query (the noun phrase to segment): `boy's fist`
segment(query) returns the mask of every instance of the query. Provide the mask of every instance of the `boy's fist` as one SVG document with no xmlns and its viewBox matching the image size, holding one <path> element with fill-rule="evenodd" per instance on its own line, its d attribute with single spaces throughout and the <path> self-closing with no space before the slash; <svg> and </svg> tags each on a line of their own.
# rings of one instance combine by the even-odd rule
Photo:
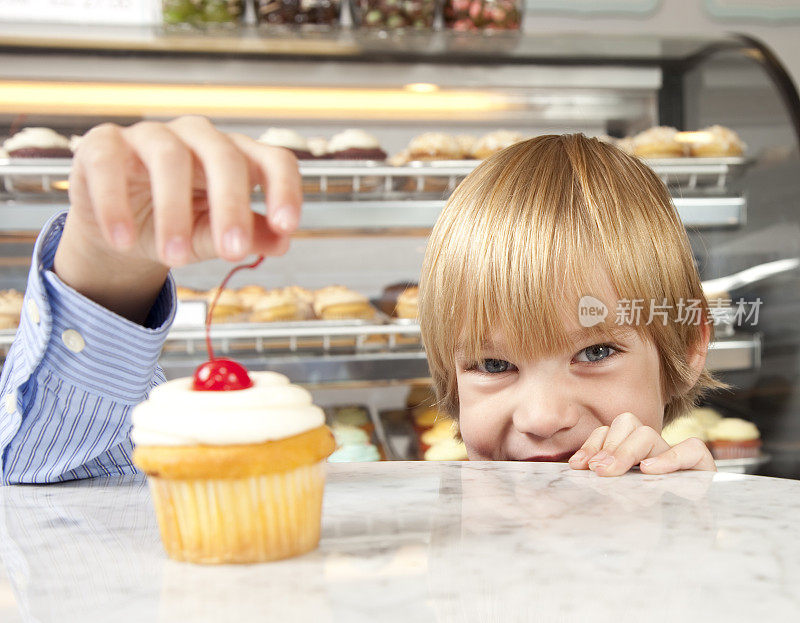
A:
<svg viewBox="0 0 800 623">
<path fill-rule="evenodd" d="M 597 428 L 569 461 L 570 466 L 574 469 L 590 469 L 601 476 L 619 476 L 638 464 L 641 472 L 649 474 L 663 474 L 683 470 L 697 470 L 716 471 L 715 463 L 705 444 L 697 438 L 691 438 L 671 447 L 654 428 L 645 425 L 631 413 L 623 413 L 615 418 L 611 425 Z"/>
</svg>

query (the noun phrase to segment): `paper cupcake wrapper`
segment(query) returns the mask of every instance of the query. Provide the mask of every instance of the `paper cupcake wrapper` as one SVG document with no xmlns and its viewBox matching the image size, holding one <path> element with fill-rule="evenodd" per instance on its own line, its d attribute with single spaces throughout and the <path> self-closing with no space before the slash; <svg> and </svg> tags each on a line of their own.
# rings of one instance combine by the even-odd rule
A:
<svg viewBox="0 0 800 623">
<path fill-rule="evenodd" d="M 288 471 L 237 479 L 204 479 L 176 480 L 148 477 L 164 548 L 171 559 L 198 563 L 255 563 L 291 557 L 313 550 L 319 542 L 321 513 L 325 474 L 323 462 Z"/>
<path fill-rule="evenodd" d="M 760 444 L 756 445 L 718 445 L 711 442 L 710 448 L 713 458 L 717 460 L 744 459 L 760 457 Z"/>
</svg>

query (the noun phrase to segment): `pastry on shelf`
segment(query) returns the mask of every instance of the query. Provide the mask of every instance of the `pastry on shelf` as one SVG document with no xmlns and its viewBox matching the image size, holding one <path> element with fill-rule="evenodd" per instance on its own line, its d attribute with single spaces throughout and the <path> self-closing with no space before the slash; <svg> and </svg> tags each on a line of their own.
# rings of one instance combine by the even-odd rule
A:
<svg viewBox="0 0 800 623">
<path fill-rule="evenodd" d="M 673 421 L 664 427 L 661 434 L 662 437 L 671 447 L 690 438 L 697 438 L 704 442 L 708 441 L 706 431 L 702 425 L 694 419 L 689 416 L 684 416 Z"/>
<path fill-rule="evenodd" d="M 375 310 L 371 305 L 367 297 L 344 286 L 338 285 L 333 285 L 317 290 L 314 294 L 313 308 L 316 318 L 327 320 L 352 319 L 372 320 L 375 316 Z"/>
<path fill-rule="evenodd" d="M 753 423 L 739 418 L 723 418 L 707 430 L 708 442 L 713 457 L 718 460 L 754 458 L 759 456 L 762 443 L 759 430 Z"/>
<path fill-rule="evenodd" d="M 231 289 L 225 288 L 221 293 L 219 298 L 212 312 L 212 322 L 216 323 L 225 322 L 235 322 L 243 319 L 242 316 L 246 310 L 238 293 Z M 213 302 L 219 288 L 215 288 L 206 292 L 206 299 L 210 307 Z"/>
<path fill-rule="evenodd" d="M 634 155 L 643 158 L 679 158 L 687 155 L 687 148 L 685 143 L 679 140 L 678 132 L 674 127 L 660 126 L 656 126 L 635 135 L 632 140 L 633 144 Z"/>
<path fill-rule="evenodd" d="M 254 301 L 249 318 L 250 322 L 264 322 L 295 321 L 303 319 L 302 311 L 298 306 L 296 298 L 289 292 L 284 289 L 278 289 L 264 293 Z"/>
<path fill-rule="evenodd" d="M 416 319 L 418 315 L 419 287 L 415 285 L 407 288 L 399 295 L 396 307 L 395 314 L 398 318 L 409 319 Z"/>
<path fill-rule="evenodd" d="M 268 294 L 268 290 L 260 285 L 249 284 L 241 287 L 236 290 L 243 306 L 248 311 L 252 311 L 261 298 Z"/>
<path fill-rule="evenodd" d="M 370 438 L 374 432 L 374 426 L 365 407 L 357 405 L 345 405 L 332 408 L 331 425 L 334 430 L 340 426 L 347 426 L 354 427 L 362 429 Z"/>
<path fill-rule="evenodd" d="M 472 151 L 472 156 L 477 159 L 485 159 L 502 150 L 520 141 L 525 140 L 525 136 L 518 132 L 506 130 L 498 130 L 484 135 L 476 141 Z"/>
<path fill-rule="evenodd" d="M 304 137 L 295 131 L 287 128 L 269 127 L 257 140 L 261 143 L 290 150 L 300 160 L 313 160 L 314 156 L 309 147 L 308 143 Z"/>
<path fill-rule="evenodd" d="M 382 161 L 386 159 L 387 154 L 381 147 L 377 138 L 364 130 L 350 128 L 336 134 L 328 141 L 327 148 L 331 158 L 337 160 L 365 160 Z"/>
<path fill-rule="evenodd" d="M 22 310 L 24 297 L 22 293 L 12 289 L 0 291 L 0 330 L 16 329 L 20 320 L 20 315 Z"/>
<path fill-rule="evenodd" d="M 407 148 L 410 161 L 462 160 L 466 155 L 459 142 L 454 136 L 440 132 L 428 132 L 415 137 L 410 142 Z"/>
<path fill-rule="evenodd" d="M 464 461 L 468 459 L 467 451 L 464 442 L 456 439 L 448 439 L 432 446 L 425 451 L 423 455 L 423 460 L 428 461 Z"/>
<path fill-rule="evenodd" d="M 41 127 L 27 127 L 18 132 L 3 143 L 3 148 L 8 154 L 10 158 L 72 158 L 72 152 L 69 139 L 49 128 Z"/>
<path fill-rule="evenodd" d="M 308 138 L 307 141 L 308 148 L 315 160 L 322 160 L 330 158 L 330 153 L 328 147 L 328 142 L 327 138 L 318 136 Z"/>
<path fill-rule="evenodd" d="M 385 286 L 380 297 L 377 304 L 379 309 L 388 316 L 394 316 L 399 296 L 408 288 L 414 286 L 418 286 L 417 282 L 411 281 L 402 281 Z"/>
<path fill-rule="evenodd" d="M 694 132 L 690 133 L 689 152 L 692 157 L 738 157 L 743 155 L 746 149 L 746 145 L 735 131 L 720 125 L 713 125 Z"/>
<path fill-rule="evenodd" d="M 176 296 L 179 301 L 189 301 L 206 300 L 207 296 L 206 292 L 201 291 L 185 286 L 176 286 Z"/>
</svg>

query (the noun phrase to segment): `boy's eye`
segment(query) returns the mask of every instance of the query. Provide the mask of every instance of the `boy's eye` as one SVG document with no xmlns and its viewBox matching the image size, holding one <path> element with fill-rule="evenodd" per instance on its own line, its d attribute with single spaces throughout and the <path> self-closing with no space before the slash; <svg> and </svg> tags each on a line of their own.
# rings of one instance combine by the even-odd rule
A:
<svg viewBox="0 0 800 623">
<path fill-rule="evenodd" d="M 585 348 L 576 355 L 575 361 L 593 363 L 609 358 L 618 352 L 614 347 L 606 344 L 598 344 Z"/>
<path fill-rule="evenodd" d="M 517 369 L 513 364 L 505 360 L 499 359 L 485 359 L 476 364 L 475 368 L 481 372 L 491 374 L 497 374 L 510 371 L 513 371 Z"/>
</svg>

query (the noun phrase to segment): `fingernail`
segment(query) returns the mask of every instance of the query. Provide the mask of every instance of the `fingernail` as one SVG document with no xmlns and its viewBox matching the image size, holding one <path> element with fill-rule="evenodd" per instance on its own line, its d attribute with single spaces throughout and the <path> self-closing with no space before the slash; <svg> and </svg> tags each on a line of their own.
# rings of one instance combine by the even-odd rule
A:
<svg viewBox="0 0 800 623">
<path fill-rule="evenodd" d="M 175 236 L 166 241 L 164 251 L 165 258 L 169 265 L 180 265 L 185 262 L 188 250 L 187 244 L 184 238 L 179 236 Z"/>
<path fill-rule="evenodd" d="M 131 229 L 127 224 L 122 223 L 118 223 L 112 226 L 111 231 L 112 240 L 115 246 L 120 249 L 128 249 L 133 243 L 133 233 Z"/>
<path fill-rule="evenodd" d="M 590 459 L 590 466 L 594 466 L 595 468 L 601 466 L 608 467 L 612 465 L 615 460 L 613 456 L 611 456 L 604 452 L 601 452 L 596 455 Z"/>
<path fill-rule="evenodd" d="M 222 241 L 224 254 L 234 257 L 240 257 L 244 255 L 246 251 L 245 244 L 245 238 L 243 230 L 239 227 L 234 227 L 225 232 Z"/>
<path fill-rule="evenodd" d="M 586 453 L 582 450 L 580 450 L 574 454 L 569 460 L 569 462 L 579 462 L 585 459 L 586 455 Z"/>
<path fill-rule="evenodd" d="M 293 232 L 297 225 L 294 214 L 293 208 L 289 206 L 279 206 L 272 215 L 271 222 L 275 228 L 284 232 Z"/>
<path fill-rule="evenodd" d="M 654 458 L 649 458 L 641 461 L 640 463 L 640 467 L 649 467 L 653 465 L 658 461 L 658 457 L 652 457 Z"/>
</svg>

